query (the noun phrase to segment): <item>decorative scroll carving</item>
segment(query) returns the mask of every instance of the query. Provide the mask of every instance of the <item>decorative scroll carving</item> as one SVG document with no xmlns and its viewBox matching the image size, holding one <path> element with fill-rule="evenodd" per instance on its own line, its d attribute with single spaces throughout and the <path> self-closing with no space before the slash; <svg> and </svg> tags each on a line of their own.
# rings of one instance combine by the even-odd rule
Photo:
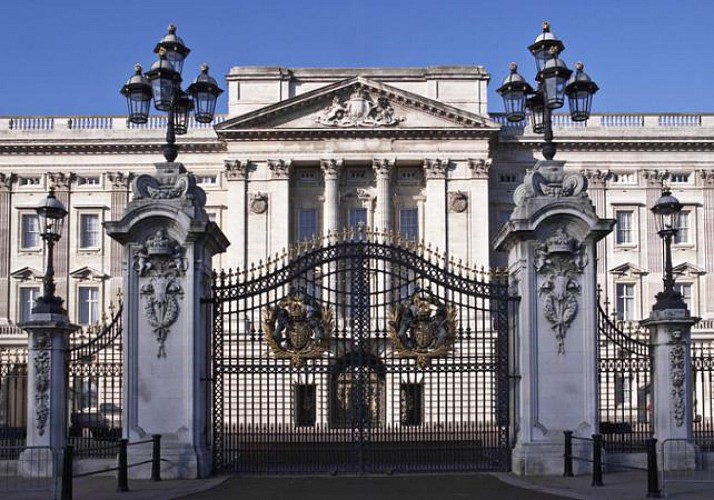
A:
<svg viewBox="0 0 714 500">
<path fill-rule="evenodd" d="M 227 180 L 244 180 L 248 178 L 248 173 L 250 164 L 248 160 L 243 161 L 239 160 L 226 160 L 224 163 L 225 175 Z"/>
<path fill-rule="evenodd" d="M 0 173 L 0 190 L 11 190 L 12 184 L 16 181 L 17 177 L 13 172 L 8 174 L 4 173 Z"/>
<path fill-rule="evenodd" d="M 268 167 L 272 174 L 272 178 L 277 179 L 286 179 L 289 177 L 291 168 L 291 160 L 279 160 L 268 160 Z"/>
<path fill-rule="evenodd" d="M 251 212 L 258 214 L 262 214 L 266 212 L 268 208 L 268 195 L 260 192 L 258 192 L 250 195 L 250 202 L 249 204 Z"/>
<path fill-rule="evenodd" d="M 610 180 L 614 177 L 610 170 L 601 170 L 597 169 L 593 170 L 588 169 L 584 169 L 581 173 L 584 175 L 590 185 L 595 188 L 604 188 L 606 184 L 606 181 Z"/>
<path fill-rule="evenodd" d="M 432 358 L 446 356 L 451 352 L 455 340 L 456 324 L 456 310 L 454 306 L 446 303 L 427 290 L 417 290 L 414 294 L 390 312 L 389 326 L 390 330 L 390 341 L 399 356 L 416 359 L 417 366 L 422 369 L 427 366 Z"/>
<path fill-rule="evenodd" d="M 336 180 L 339 178 L 339 174 L 343 164 L 343 160 L 330 159 L 325 160 L 320 160 L 320 165 L 323 175 L 325 179 Z"/>
<path fill-rule="evenodd" d="M 586 177 L 580 173 L 572 173 L 566 174 L 563 169 L 562 162 L 539 162 L 534 168 L 527 171 L 522 184 L 518 186 L 514 192 L 514 201 L 517 206 L 523 206 L 528 199 L 543 196 L 553 198 L 576 197 L 587 198 L 586 190 L 588 185 Z"/>
<path fill-rule="evenodd" d="M 670 178 L 670 172 L 667 170 L 658 170 L 642 169 L 642 176 L 645 180 L 648 186 L 661 187 L 663 186 L 665 181 Z"/>
<path fill-rule="evenodd" d="M 346 101 L 341 101 L 339 96 L 334 96 L 332 103 L 321 112 L 315 120 L 318 124 L 334 127 L 380 127 L 393 126 L 405 120 L 403 117 L 396 117 L 392 106 L 387 97 L 379 95 L 376 102 L 366 90 L 357 86 Z"/>
<path fill-rule="evenodd" d="M 672 394 L 672 410 L 676 426 L 680 427 L 684 424 L 685 414 L 685 347 L 682 338 L 682 331 L 673 329 L 669 331 L 672 337 L 670 355 L 670 375 L 672 383 L 671 396 Z"/>
<path fill-rule="evenodd" d="M 394 160 L 384 159 L 372 159 L 372 168 L 376 178 L 389 179 L 394 165 Z"/>
<path fill-rule="evenodd" d="M 468 159 L 468 165 L 471 172 L 472 178 L 481 179 L 488 179 L 489 177 L 490 168 L 492 164 L 492 158 L 488 158 L 486 159 Z"/>
<path fill-rule="evenodd" d="M 423 164 L 425 175 L 427 179 L 444 179 L 446 176 L 450 162 L 450 159 L 443 160 L 437 159 L 435 160 L 425 159 Z"/>
<path fill-rule="evenodd" d="M 557 228 L 549 238 L 539 244 L 535 249 L 536 255 L 534 266 L 542 281 L 539 290 L 539 294 L 543 299 L 543 310 L 545 318 L 550 322 L 555 333 L 559 354 L 565 354 L 564 342 L 567 330 L 578 312 L 578 303 L 577 298 L 582 290 L 577 278 L 587 264 L 587 258 L 585 244 L 579 242 L 573 237 L 568 234 L 565 228 Z"/>
<path fill-rule="evenodd" d="M 46 428 L 50 410 L 49 406 L 50 398 L 49 392 L 50 386 L 50 359 L 51 339 L 49 333 L 38 333 L 34 335 L 33 347 L 34 351 L 34 369 L 35 373 L 34 382 L 34 395 L 35 405 L 36 427 L 37 431 L 40 436 L 44 435 Z"/>
<path fill-rule="evenodd" d="M 143 174 L 135 177 L 132 183 L 133 200 L 149 199 L 154 200 L 179 200 L 184 205 L 190 207 L 204 207 L 206 200 L 205 191 L 196 185 L 195 177 L 190 173 L 186 171 L 182 164 L 174 163 L 157 164 L 157 176 Z"/>
<path fill-rule="evenodd" d="M 113 190 L 125 190 L 129 188 L 131 180 L 133 179 L 133 174 L 129 173 L 119 172 L 107 172 L 107 177 Z"/>
<path fill-rule="evenodd" d="M 136 253 L 134 257 L 133 268 L 141 277 L 148 279 L 140 288 L 140 293 L 145 301 L 145 312 L 147 321 L 152 328 L 159 346 L 157 357 L 166 357 L 165 342 L 171 327 L 178 318 L 180 310 L 178 299 L 183 297 L 183 289 L 179 278 L 183 276 L 187 268 L 187 263 L 184 255 L 185 250 L 178 242 L 167 236 L 164 229 L 159 229 L 154 236 L 148 237 Z"/>
<path fill-rule="evenodd" d="M 459 191 L 457 192 L 449 192 L 449 210 L 452 212 L 461 213 L 465 212 L 468 207 L 468 197 L 466 193 Z"/>
<path fill-rule="evenodd" d="M 703 169 L 699 171 L 700 177 L 703 181 L 705 186 L 713 186 L 714 184 L 714 170 L 709 170 Z"/>
<path fill-rule="evenodd" d="M 51 185 L 60 190 L 70 189 L 70 184 L 76 179 L 76 175 L 71 172 L 66 173 L 64 172 L 49 172 L 48 175 Z"/>
<path fill-rule="evenodd" d="M 281 359 L 290 359 L 294 367 L 300 367 L 304 365 L 306 359 L 320 357 L 329 346 L 329 342 L 334 326 L 332 309 L 322 305 L 313 297 L 301 290 L 292 289 L 288 295 L 280 300 L 276 306 L 265 308 L 263 325 L 264 337 L 275 356 Z"/>
</svg>

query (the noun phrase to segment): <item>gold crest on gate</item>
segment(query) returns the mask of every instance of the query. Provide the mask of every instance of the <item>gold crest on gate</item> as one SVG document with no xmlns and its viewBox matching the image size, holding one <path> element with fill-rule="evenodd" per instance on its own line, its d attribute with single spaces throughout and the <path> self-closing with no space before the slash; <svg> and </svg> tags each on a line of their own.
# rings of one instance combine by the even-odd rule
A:
<svg viewBox="0 0 714 500">
<path fill-rule="evenodd" d="M 390 339 L 394 348 L 399 356 L 404 357 L 415 358 L 418 366 L 423 369 L 427 366 L 432 358 L 446 356 L 451 352 L 455 340 L 456 324 L 456 308 L 452 305 L 448 305 L 433 294 L 428 290 L 418 290 L 390 312 Z"/>
<path fill-rule="evenodd" d="M 320 357 L 329 346 L 329 340 L 334 326 L 332 310 L 323 306 L 313 297 L 301 290 L 294 289 L 273 307 L 267 307 L 264 312 L 263 328 L 265 339 L 275 356 L 282 359 L 291 359 L 294 368 L 304 366 L 305 359 Z"/>
</svg>

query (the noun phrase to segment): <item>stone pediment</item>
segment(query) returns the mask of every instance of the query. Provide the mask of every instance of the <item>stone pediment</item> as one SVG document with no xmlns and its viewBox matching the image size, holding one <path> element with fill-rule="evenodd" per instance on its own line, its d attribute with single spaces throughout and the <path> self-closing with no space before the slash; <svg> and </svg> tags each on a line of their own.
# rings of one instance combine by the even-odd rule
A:
<svg viewBox="0 0 714 500">
<path fill-rule="evenodd" d="M 497 132 L 501 126 L 488 118 L 388 85 L 360 77 L 356 77 L 323 87 L 228 120 L 214 127 L 220 137 L 228 138 L 245 135 L 262 135 L 269 139 L 277 136 L 310 134 L 315 136 L 354 135 L 408 135 L 448 135 L 473 137 L 486 136 Z"/>
<path fill-rule="evenodd" d="M 615 267 L 610 270 L 610 273 L 616 275 L 620 277 L 633 277 L 648 274 L 648 271 L 637 266 L 629 262 Z"/>
<path fill-rule="evenodd" d="M 24 267 L 9 274 L 14 279 L 21 281 L 42 281 L 44 274 L 40 271 L 36 269 L 29 267 Z"/>
<path fill-rule="evenodd" d="M 706 274 L 706 271 L 700 267 L 687 262 L 686 262 L 673 267 L 673 272 L 675 276 L 680 276 L 694 277 L 694 276 Z"/>
<path fill-rule="evenodd" d="M 69 273 L 69 276 L 75 279 L 82 281 L 102 281 L 110 278 L 110 276 L 95 269 L 87 266 L 82 267 Z"/>
</svg>

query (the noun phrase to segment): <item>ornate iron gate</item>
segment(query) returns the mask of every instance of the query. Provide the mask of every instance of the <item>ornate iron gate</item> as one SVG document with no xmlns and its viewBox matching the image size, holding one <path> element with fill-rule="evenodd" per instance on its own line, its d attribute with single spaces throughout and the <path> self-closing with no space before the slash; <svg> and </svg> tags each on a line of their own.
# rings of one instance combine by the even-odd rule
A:
<svg viewBox="0 0 714 500">
<path fill-rule="evenodd" d="M 503 273 L 476 272 L 452 261 L 447 263 L 424 247 L 387 235 L 350 231 L 301 246 L 295 251 L 243 272 L 216 274 L 213 289 L 213 390 L 214 394 L 213 441 L 214 465 L 217 470 L 252 473 L 365 473 L 471 470 L 506 470 L 510 467 L 508 347 L 509 296 Z"/>
</svg>

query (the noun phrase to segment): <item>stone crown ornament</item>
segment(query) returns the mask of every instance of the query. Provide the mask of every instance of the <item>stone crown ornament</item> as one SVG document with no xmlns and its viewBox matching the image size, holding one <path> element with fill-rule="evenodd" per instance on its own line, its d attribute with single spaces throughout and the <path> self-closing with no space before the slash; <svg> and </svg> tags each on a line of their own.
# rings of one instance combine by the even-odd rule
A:
<svg viewBox="0 0 714 500">
<path fill-rule="evenodd" d="M 381 127 L 394 126 L 404 121 L 404 117 L 395 117 L 394 110 L 386 96 L 379 96 L 375 101 L 367 91 L 360 87 L 356 87 L 347 100 L 341 101 L 339 96 L 334 96 L 332 103 L 321 112 L 315 120 L 319 124 L 332 127 Z"/>
</svg>

